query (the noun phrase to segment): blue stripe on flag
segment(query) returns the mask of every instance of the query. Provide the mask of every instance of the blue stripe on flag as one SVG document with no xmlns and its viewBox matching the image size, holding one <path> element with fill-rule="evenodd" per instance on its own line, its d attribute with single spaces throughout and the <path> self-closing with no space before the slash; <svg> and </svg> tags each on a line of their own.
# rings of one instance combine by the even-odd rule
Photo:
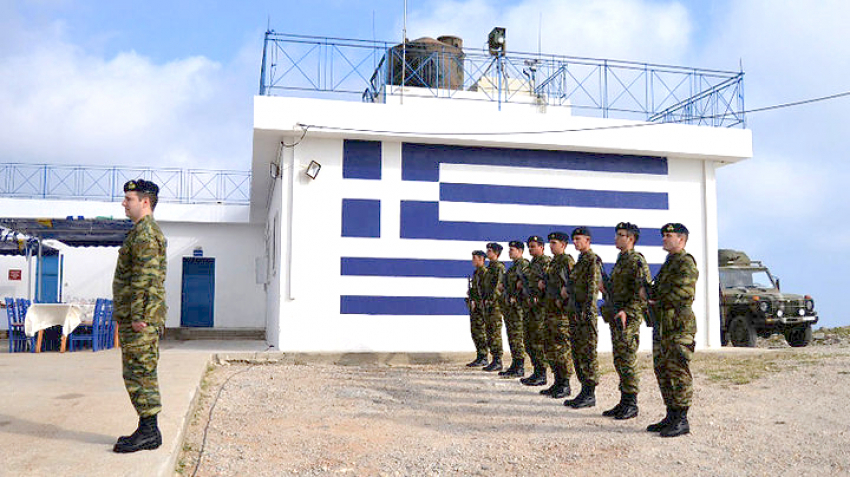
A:
<svg viewBox="0 0 850 477">
<path fill-rule="evenodd" d="M 474 270 L 470 260 L 438 260 L 391 258 L 371 258 L 341 257 L 341 276 L 379 276 L 402 277 L 467 278 Z"/>
<path fill-rule="evenodd" d="M 402 144 L 402 180 L 438 182 L 439 178 L 439 163 L 486 165 L 551 169 L 667 175 L 668 171 L 666 158 L 647 156 L 607 154 L 583 152 L 476 147 L 407 143 Z"/>
<path fill-rule="evenodd" d="M 342 295 L 340 299 L 340 314 L 394 315 L 467 315 L 468 311 L 464 298 L 432 297 L 398 297 L 376 296 Z"/>
<path fill-rule="evenodd" d="M 439 202 L 401 201 L 401 238 L 410 239 L 420 239 L 495 242 L 507 242 L 513 240 L 523 240 L 532 234 L 544 237 L 553 231 L 561 231 L 569 234 L 578 225 L 548 224 L 497 223 L 489 222 L 455 222 L 439 220 Z M 589 227 L 595 244 L 614 245 L 615 230 L 613 225 L 609 227 Z M 639 244 L 647 246 L 658 246 L 662 244 L 659 229 L 644 229 Z"/>
<path fill-rule="evenodd" d="M 459 202 L 532 205 L 636 209 L 656 209 L 665 210 L 669 207 L 667 193 L 653 192 L 615 191 L 531 187 L 476 184 L 440 183 L 440 201 Z"/>
</svg>

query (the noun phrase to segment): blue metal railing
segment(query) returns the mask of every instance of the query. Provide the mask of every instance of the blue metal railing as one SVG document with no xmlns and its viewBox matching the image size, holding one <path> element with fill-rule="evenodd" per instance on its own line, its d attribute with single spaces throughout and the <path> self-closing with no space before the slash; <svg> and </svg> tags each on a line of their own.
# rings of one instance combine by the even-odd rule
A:
<svg viewBox="0 0 850 477">
<path fill-rule="evenodd" d="M 485 50 L 445 48 L 441 50 L 429 43 L 427 51 L 409 44 L 407 51 L 391 42 L 290 35 L 268 31 L 265 36 L 259 94 L 335 95 L 341 98 L 357 98 L 369 102 L 386 101 L 386 95 L 398 94 L 389 85 L 400 83 L 398 75 L 401 71 L 404 84 L 420 86 L 435 97 L 456 98 L 459 91 L 477 91 L 482 99 L 501 103 L 533 100 L 546 105 L 567 105 L 584 115 L 663 122 L 676 122 L 724 127 L 736 126 L 745 127 L 743 84 L 744 73 L 701 69 L 613 60 L 509 52 L 504 56 L 492 56 Z"/>
<path fill-rule="evenodd" d="M 251 171 L 235 171 L 188 169 L 167 169 L 145 168 L 11 163 L 0 165 L 0 196 L 22 198 L 99 200 L 104 201 L 121 201 L 124 195 L 123 186 L 126 181 L 133 179 L 151 180 L 160 187 L 159 198 L 160 202 L 193 203 L 216 203 L 240 205 L 250 204 Z"/>
</svg>

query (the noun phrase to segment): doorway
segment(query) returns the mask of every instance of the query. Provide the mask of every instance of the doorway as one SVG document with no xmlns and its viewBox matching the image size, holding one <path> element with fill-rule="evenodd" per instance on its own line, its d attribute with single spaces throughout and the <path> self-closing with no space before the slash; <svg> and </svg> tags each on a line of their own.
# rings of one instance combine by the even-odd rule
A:
<svg viewBox="0 0 850 477">
<path fill-rule="evenodd" d="M 215 259 L 207 257 L 183 257 L 181 300 L 181 327 L 213 327 L 214 320 L 215 270 Z"/>
</svg>

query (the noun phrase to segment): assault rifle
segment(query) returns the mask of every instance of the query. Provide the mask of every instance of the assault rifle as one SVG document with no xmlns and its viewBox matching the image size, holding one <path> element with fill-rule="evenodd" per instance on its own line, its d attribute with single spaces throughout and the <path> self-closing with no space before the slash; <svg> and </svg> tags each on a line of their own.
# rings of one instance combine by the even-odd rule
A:
<svg viewBox="0 0 850 477">
<path fill-rule="evenodd" d="M 531 304 L 533 298 L 530 287 L 529 280 L 528 276 L 523 272 L 521 268 L 517 268 L 516 274 L 520 288 L 518 295 L 518 301 L 521 300 L 527 301 L 528 304 Z"/>
<path fill-rule="evenodd" d="M 604 265 L 600 257 L 597 254 L 596 260 L 601 272 L 601 290 L 604 303 L 602 308 L 608 308 L 614 311 L 616 310 L 611 295 L 611 286 L 610 277 L 605 270 Z M 608 324 L 613 318 L 613 316 L 607 318 L 605 311 L 601 310 L 604 321 Z"/>
</svg>

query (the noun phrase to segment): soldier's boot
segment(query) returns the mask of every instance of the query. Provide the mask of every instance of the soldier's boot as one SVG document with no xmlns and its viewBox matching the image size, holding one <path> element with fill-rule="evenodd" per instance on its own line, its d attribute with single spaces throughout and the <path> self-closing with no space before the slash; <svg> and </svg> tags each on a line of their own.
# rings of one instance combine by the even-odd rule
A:
<svg viewBox="0 0 850 477">
<path fill-rule="evenodd" d="M 614 417 L 619 415 L 624 405 L 624 402 L 626 398 L 626 394 L 621 392 L 621 398 L 617 405 L 614 406 L 614 407 L 603 412 L 602 415 L 606 417 Z"/>
<path fill-rule="evenodd" d="M 671 422 L 663 429 L 660 432 L 661 437 L 675 437 L 690 433 L 689 423 L 687 417 L 688 407 L 677 409 L 673 409 L 673 414 L 671 418 Z"/>
<path fill-rule="evenodd" d="M 558 381 L 556 381 L 556 387 L 550 395 L 551 398 L 556 399 L 561 399 L 569 396 L 571 392 L 570 383 L 568 377 L 563 377 Z"/>
<path fill-rule="evenodd" d="M 478 354 L 475 360 L 465 365 L 468 367 L 479 367 L 486 366 L 488 363 L 487 359 L 487 355 L 486 353 L 484 354 Z"/>
<path fill-rule="evenodd" d="M 136 431 L 125 439 L 119 439 L 114 446 L 113 451 L 117 453 L 130 453 L 142 450 L 151 450 L 159 448 L 162 443 L 162 438 L 157 421 L 157 415 L 140 418 L 139 425 Z"/>
<path fill-rule="evenodd" d="M 513 358 L 512 359 L 511 364 L 507 370 L 500 371 L 498 374 L 501 377 L 512 377 L 512 376 L 516 369 L 517 364 L 517 360 Z"/>
<path fill-rule="evenodd" d="M 507 370 L 499 373 L 499 375 L 508 378 L 521 378 L 524 374 L 524 359 L 518 359 L 512 361 L 511 367 Z"/>
<path fill-rule="evenodd" d="M 139 433 L 142 426 L 142 419 L 140 416 L 139 420 L 139 424 L 138 422 L 137 429 L 131 435 L 127 436 L 120 436 L 117 441 L 117 443 L 121 443 L 126 441 L 129 439 L 133 438 Z"/>
<path fill-rule="evenodd" d="M 528 377 L 520 379 L 520 381 L 523 385 L 530 386 L 536 386 L 545 385 L 547 382 L 547 377 L 546 370 L 545 366 L 535 365 L 533 373 Z"/>
<path fill-rule="evenodd" d="M 498 371 L 502 370 L 502 361 L 500 356 L 494 356 L 491 362 L 482 370 L 490 372 L 494 371 Z"/>
<path fill-rule="evenodd" d="M 619 413 L 613 417 L 617 420 L 625 420 L 633 418 L 637 416 L 639 412 L 637 404 L 637 393 L 623 393 L 623 401 L 624 403 Z"/>
<path fill-rule="evenodd" d="M 564 405 L 570 407 L 577 409 L 595 406 L 596 402 L 595 395 L 595 385 L 587 385 L 583 384 L 580 393 L 573 400 L 565 400 Z"/>
<path fill-rule="evenodd" d="M 551 396 L 552 392 L 558 387 L 562 379 L 557 367 L 553 367 L 554 381 L 552 385 L 548 388 L 540 391 L 540 394 L 545 395 Z"/>
<path fill-rule="evenodd" d="M 665 417 L 660 421 L 656 423 L 650 425 L 646 427 L 647 432 L 660 432 L 664 429 L 671 423 L 673 411 L 671 407 L 667 407 L 667 413 Z"/>
</svg>

